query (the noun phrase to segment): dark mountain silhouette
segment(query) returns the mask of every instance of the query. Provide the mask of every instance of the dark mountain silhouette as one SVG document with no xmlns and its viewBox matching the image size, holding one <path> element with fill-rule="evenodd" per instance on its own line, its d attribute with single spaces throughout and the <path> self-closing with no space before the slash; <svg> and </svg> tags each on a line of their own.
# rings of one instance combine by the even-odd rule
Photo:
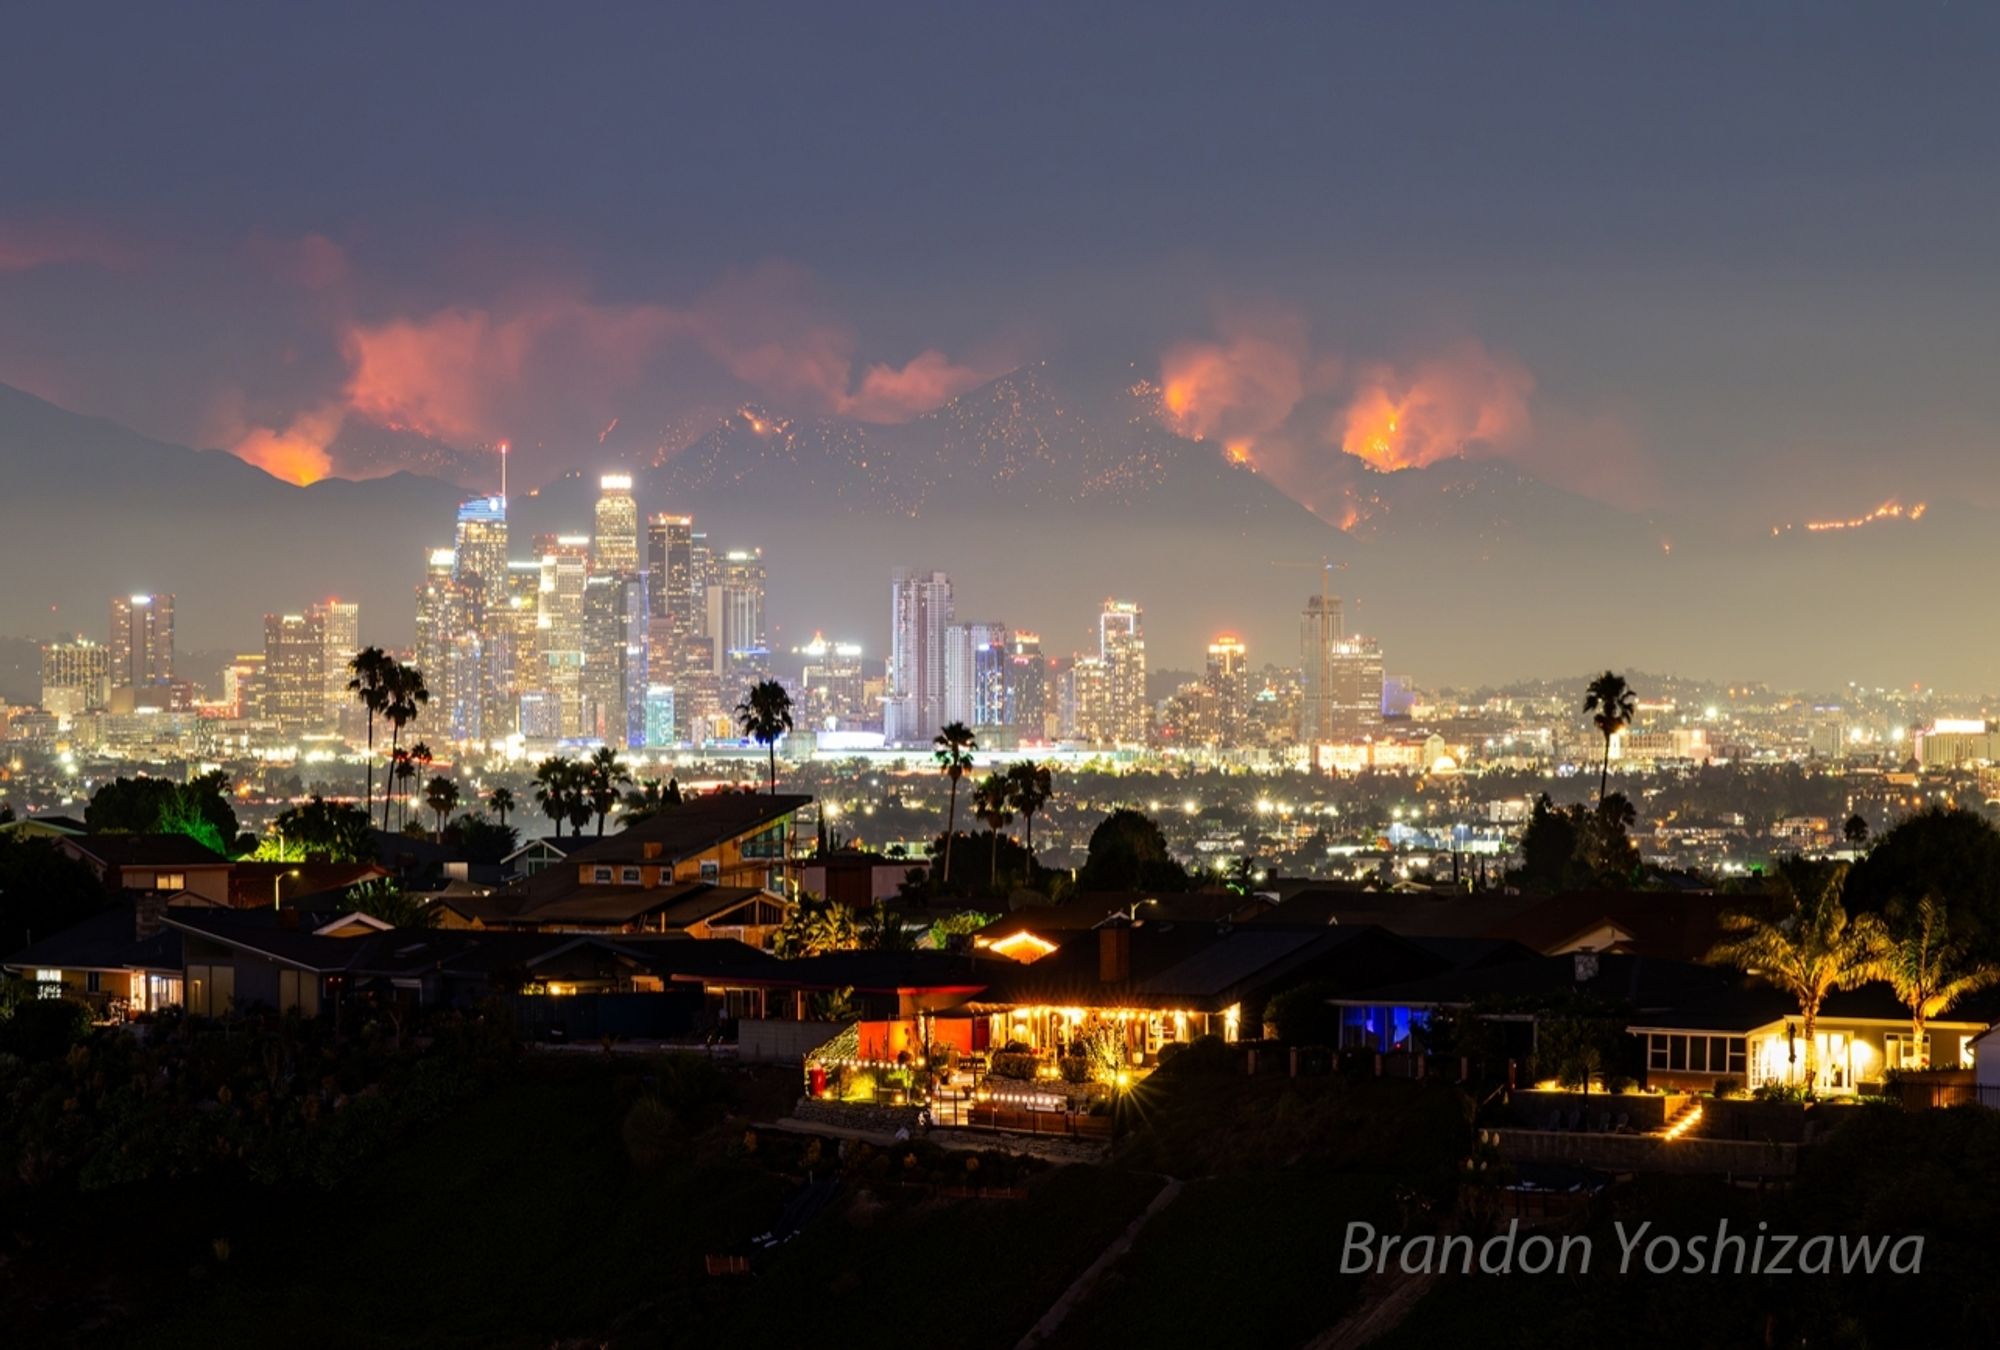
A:
<svg viewBox="0 0 2000 1350">
<path fill-rule="evenodd" d="M 330 594 L 360 598 L 370 632 L 386 618 L 398 640 L 406 640 L 423 545 L 441 526 L 447 539 L 460 489 L 449 483 L 402 474 L 360 482 L 329 479 L 303 489 L 279 480 L 225 452 L 194 450 L 145 437 L 105 420 L 79 416 L 9 387 L 0 386 L 0 549 L 10 583 L 0 590 L 0 632 L 38 636 L 75 631 L 104 640 L 112 594 L 142 591 L 174 592 L 179 646 L 260 645 L 262 613 L 295 610 Z"/>
<path fill-rule="evenodd" d="M 1935 503 L 1925 518 L 1826 534 L 1732 537 L 1695 519 L 1667 519 L 1607 509 L 1496 461 L 1452 461 L 1386 475 L 1355 469 L 1360 517 L 1343 533 L 1256 474 L 1161 428 L 1142 394 L 1114 379 L 1090 380 L 1037 364 L 998 379 L 902 426 L 875 426 L 751 408 L 726 419 L 668 461 L 635 469 L 641 512 L 691 512 L 716 548 L 762 547 L 768 563 L 774 645 L 795 646 L 817 629 L 885 649 L 889 569 L 899 564 L 952 571 L 960 615 L 1040 630 L 1051 655 L 1091 648 L 1098 604 L 1111 595 L 1143 603 L 1154 665 L 1196 667 L 1212 634 L 1231 629 L 1249 640 L 1253 663 L 1297 661 L 1299 612 L 1327 560 L 1353 630 L 1381 638 L 1391 670 L 1472 683 L 1623 664 L 1823 686 L 1853 678 L 1904 679 L 1982 688 L 1999 653 L 1987 638 L 1926 648 L 1921 671 L 1855 621 L 1857 613 L 1896 615 L 1896 624 L 1961 632 L 1960 603 L 1941 578 L 1985 575 L 1997 552 L 1989 513 L 1956 503 Z M 0 632 L 38 636 L 77 629 L 101 636 L 110 594 L 137 589 L 176 591 L 183 647 L 258 644 L 260 615 L 335 593 L 360 601 L 368 641 L 406 643 L 425 549 L 450 543 L 460 486 L 411 474 L 292 487 L 224 453 L 176 447 L 0 387 L 0 550 L 11 583 L 0 592 Z M 606 458 L 513 497 L 517 556 L 537 532 L 588 532 L 599 471 L 631 467 Z"/>
</svg>

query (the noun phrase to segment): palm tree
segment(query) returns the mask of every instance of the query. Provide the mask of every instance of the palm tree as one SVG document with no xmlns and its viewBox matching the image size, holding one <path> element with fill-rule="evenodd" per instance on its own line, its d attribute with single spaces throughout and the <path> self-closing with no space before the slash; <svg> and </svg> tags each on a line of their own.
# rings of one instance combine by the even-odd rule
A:
<svg viewBox="0 0 2000 1350">
<path fill-rule="evenodd" d="M 944 725 L 934 740 L 934 758 L 940 769 L 949 779 L 950 785 L 943 880 L 948 883 L 950 878 L 953 837 L 955 833 L 956 799 L 960 779 L 972 768 L 971 751 L 977 748 L 973 733 L 963 722 L 955 721 Z"/>
<path fill-rule="evenodd" d="M 425 804 L 437 817 L 437 835 L 441 839 L 445 821 L 450 812 L 457 806 L 460 796 L 460 791 L 455 781 L 443 775 L 439 775 L 430 779 L 424 789 Z"/>
<path fill-rule="evenodd" d="M 414 750 L 397 749 L 394 753 L 392 774 L 396 784 L 395 800 L 398 806 L 397 816 L 399 829 L 406 819 L 408 798 L 411 784 L 418 774 L 418 767 Z"/>
<path fill-rule="evenodd" d="M 1919 1067 L 1930 1067 L 1924 1034 L 1927 1021 L 1942 1015 L 1964 996 L 2000 982 L 2000 966 L 1972 961 L 1964 943 L 1952 939 L 1945 904 L 1927 895 L 1910 911 L 1897 914 L 1893 927 L 1878 929 L 1875 936 L 1875 974 L 1890 983 L 1899 999 L 1911 1011 L 1913 1044 L 1920 1058 Z"/>
<path fill-rule="evenodd" d="M 990 773 L 981 782 L 974 792 L 974 814 L 989 828 L 990 840 L 989 890 L 997 885 L 998 840 L 1000 832 L 1015 819 L 1011 806 L 1009 781 L 999 773 Z"/>
<path fill-rule="evenodd" d="M 392 761 L 397 757 L 395 751 L 400 744 L 401 729 L 416 719 L 423 706 L 429 702 L 430 694 L 421 671 L 416 667 L 393 661 L 384 678 L 388 692 L 383 715 L 392 725 Z M 382 830 L 388 831 L 389 799 L 385 796 Z"/>
<path fill-rule="evenodd" d="M 1720 920 L 1724 931 L 1735 935 L 1723 940 L 1704 958 L 1712 963 L 1733 965 L 1787 990 L 1799 1003 L 1805 1048 L 1808 1085 L 1816 1081 L 1816 1022 L 1825 998 L 1836 990 L 1850 988 L 1876 976 L 1882 939 L 1880 922 L 1873 914 L 1850 918 L 1841 901 L 1848 868 L 1843 864 L 1820 869 L 1792 884 L 1792 907 L 1780 918 L 1746 912 L 1725 913 Z M 1799 895 L 1799 885 L 1807 886 L 1807 894 Z"/>
<path fill-rule="evenodd" d="M 573 761 L 561 756 L 552 756 L 544 760 L 537 766 L 532 780 L 535 785 L 535 801 L 545 815 L 555 824 L 555 836 L 561 837 L 561 825 L 570 815 L 571 787 L 576 771 Z"/>
<path fill-rule="evenodd" d="M 371 646 L 356 653 L 347 664 L 351 677 L 346 687 L 364 707 L 367 713 L 367 789 L 363 807 L 364 812 L 372 812 L 374 730 L 377 717 L 386 711 L 390 698 L 389 680 L 395 664 L 382 648 Z"/>
<path fill-rule="evenodd" d="M 793 729 L 792 700 L 782 684 L 774 680 L 764 680 L 757 683 L 735 709 L 738 724 L 742 732 L 767 748 L 769 756 L 769 791 L 775 796 L 775 741 Z"/>
<path fill-rule="evenodd" d="M 598 749 L 582 767 L 582 791 L 596 819 L 596 835 L 601 838 L 606 817 L 619 803 L 618 787 L 631 781 L 614 747 L 607 745 Z"/>
<path fill-rule="evenodd" d="M 497 816 L 501 826 L 505 827 L 508 815 L 516 808 L 514 795 L 509 788 L 501 785 L 492 790 L 487 799 L 489 807 Z"/>
<path fill-rule="evenodd" d="M 433 761 L 433 755 L 426 742 L 419 741 L 408 749 L 405 759 L 405 779 L 413 779 L 428 771 Z M 411 803 L 409 799 L 411 794 L 407 784 L 399 811 L 399 825 L 405 823 Z"/>
<path fill-rule="evenodd" d="M 1605 740 L 1604 756 L 1600 776 L 1600 802 L 1604 798 L 1608 781 L 1608 766 L 1611 743 L 1616 734 L 1630 725 L 1636 713 L 1636 696 L 1622 676 L 1608 670 L 1589 684 L 1583 706 L 1583 712 L 1595 714 L 1593 720 Z"/>
<path fill-rule="evenodd" d="M 1032 869 L 1034 854 L 1032 834 L 1034 816 L 1045 807 L 1052 796 L 1052 774 L 1049 766 L 1030 760 L 1022 760 L 1011 766 L 1007 774 L 1009 805 L 1023 817 L 1025 828 L 1025 843 Z"/>
</svg>

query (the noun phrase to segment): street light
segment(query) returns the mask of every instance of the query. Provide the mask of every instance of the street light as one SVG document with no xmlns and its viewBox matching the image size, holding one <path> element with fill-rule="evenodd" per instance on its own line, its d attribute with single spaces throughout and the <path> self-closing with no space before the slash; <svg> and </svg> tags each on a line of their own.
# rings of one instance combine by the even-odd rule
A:
<svg viewBox="0 0 2000 1350">
<path fill-rule="evenodd" d="M 1133 903 L 1132 905 L 1122 910 L 1113 910 L 1111 917 L 1122 915 L 1128 925 L 1136 923 L 1136 911 L 1143 906 L 1160 904 L 1158 898 L 1147 898 Z"/>
<path fill-rule="evenodd" d="M 283 877 L 290 876 L 295 878 L 300 875 L 297 869 L 274 873 L 273 880 L 273 909 L 277 910 L 280 906 L 280 889 Z"/>
</svg>

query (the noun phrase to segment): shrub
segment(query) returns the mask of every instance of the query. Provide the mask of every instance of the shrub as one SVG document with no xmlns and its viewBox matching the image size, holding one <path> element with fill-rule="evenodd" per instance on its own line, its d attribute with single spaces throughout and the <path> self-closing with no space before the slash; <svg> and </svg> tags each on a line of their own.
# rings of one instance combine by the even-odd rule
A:
<svg viewBox="0 0 2000 1350">
<path fill-rule="evenodd" d="M 674 1154 L 678 1135 L 678 1122 L 673 1111 L 656 1097 L 646 1094 L 634 1102 L 622 1121 L 621 1136 L 628 1156 L 634 1165 L 644 1170 L 654 1170 Z"/>
<path fill-rule="evenodd" d="M 1340 1042 L 1340 1011 L 1327 1001 L 1339 991 L 1327 982 L 1315 982 L 1286 989 L 1272 998 L 1265 1009 L 1264 1020 L 1275 1032 L 1277 1039 L 1288 1046 L 1310 1044 L 1333 1046 Z"/>
<path fill-rule="evenodd" d="M 1216 1035 L 1205 1035 L 1187 1044 L 1185 1048 L 1169 1058 L 1162 1054 L 1160 1071 L 1177 1077 L 1231 1074 L 1240 1072 L 1236 1054 L 1226 1042 Z"/>
<path fill-rule="evenodd" d="M 67 997 L 51 999 L 27 999 L 14 1004 L 11 1015 L 0 1021 L 0 1049 L 30 1061 L 60 1058 L 90 1034 L 91 1016 L 88 1007 Z"/>
<path fill-rule="evenodd" d="M 1034 1079 L 1037 1071 L 1037 1061 L 1035 1055 L 1006 1050 L 992 1056 L 989 1065 L 989 1076 L 1025 1081 Z"/>
<path fill-rule="evenodd" d="M 1072 1054 L 1064 1057 L 1059 1062 L 1059 1070 L 1063 1081 L 1070 1084 L 1084 1084 L 1093 1080 L 1093 1065 L 1086 1056 Z"/>
</svg>

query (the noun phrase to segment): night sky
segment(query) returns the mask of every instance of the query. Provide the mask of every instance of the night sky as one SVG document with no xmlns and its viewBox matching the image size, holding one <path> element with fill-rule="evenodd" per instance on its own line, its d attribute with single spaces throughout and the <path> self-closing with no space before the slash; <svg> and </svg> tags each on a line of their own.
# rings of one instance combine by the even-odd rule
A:
<svg viewBox="0 0 2000 1350">
<path fill-rule="evenodd" d="M 0 48 L 0 381 L 169 440 L 233 449 L 298 479 L 343 470 L 340 430 L 388 427 L 470 448 L 511 441 L 528 478 L 591 462 L 599 446 L 675 449 L 737 402 L 878 422 L 902 421 L 1028 359 L 1163 379 L 1173 423 L 1293 480 L 1319 458 L 1353 453 L 1387 468 L 1459 453 L 1503 457 L 1600 502 L 1699 513 L 1746 528 L 1940 495 L 2000 507 L 2000 382 L 1993 379 L 2000 129 L 1992 83 L 2000 14 L 1978 5 L 1538 6 L 890 5 L 13 7 Z"/>
</svg>

